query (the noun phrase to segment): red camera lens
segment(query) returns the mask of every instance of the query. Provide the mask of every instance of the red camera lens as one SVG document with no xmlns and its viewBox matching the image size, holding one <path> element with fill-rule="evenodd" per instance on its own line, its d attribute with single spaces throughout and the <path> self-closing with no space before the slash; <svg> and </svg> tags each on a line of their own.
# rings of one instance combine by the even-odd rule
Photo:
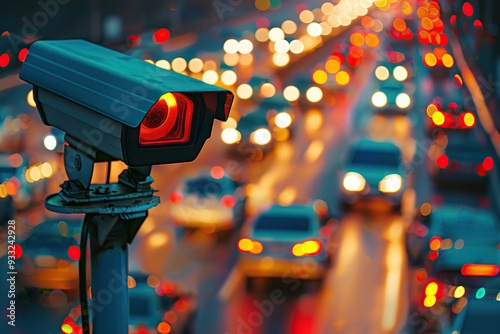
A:
<svg viewBox="0 0 500 334">
<path fill-rule="evenodd" d="M 190 131 L 193 113 L 193 102 L 183 94 L 179 93 L 166 93 L 152 106 L 141 123 L 139 134 L 139 143 L 142 145 L 161 145 L 175 143 L 184 143 L 188 141 L 190 137 Z"/>
</svg>

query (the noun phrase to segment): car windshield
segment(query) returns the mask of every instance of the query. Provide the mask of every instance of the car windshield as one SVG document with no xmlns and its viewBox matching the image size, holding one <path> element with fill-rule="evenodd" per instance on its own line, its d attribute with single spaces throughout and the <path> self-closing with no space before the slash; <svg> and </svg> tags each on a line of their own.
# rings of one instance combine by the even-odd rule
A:
<svg viewBox="0 0 500 334">
<path fill-rule="evenodd" d="M 367 165 L 387 166 L 396 167 L 400 164 L 400 155 L 393 152 L 382 151 L 362 150 L 356 150 L 352 156 L 351 162 L 354 164 Z"/>
<path fill-rule="evenodd" d="M 139 296 L 134 296 L 132 293 L 130 296 L 130 314 L 131 316 L 135 316 L 144 317 L 149 315 L 150 311 L 149 302 L 148 298 L 146 298 Z"/>
<path fill-rule="evenodd" d="M 211 196 L 209 195 L 219 196 L 223 191 L 222 185 L 216 180 L 212 178 L 198 178 L 194 179 L 186 181 L 186 188 L 188 193 L 192 193 L 201 196 Z"/>
<path fill-rule="evenodd" d="M 496 243 L 497 238 L 497 234 L 495 226 L 487 222 L 464 220 L 466 221 L 447 221 L 442 227 L 444 231 L 447 231 L 444 236 L 449 237 L 453 240 L 463 239 L 468 240 L 477 240 L 483 245 L 487 245 L 490 241 Z"/>
<path fill-rule="evenodd" d="M 310 230 L 310 222 L 308 217 L 286 217 L 270 215 L 260 216 L 255 225 L 255 230 L 266 231 L 281 231 L 304 232 Z"/>
<path fill-rule="evenodd" d="M 22 242 L 22 246 L 25 251 L 35 251 L 41 254 L 41 249 L 46 249 L 49 254 L 59 254 L 66 253 L 69 247 L 73 245 L 78 246 L 78 242 L 73 238 L 69 238 L 55 235 L 51 236 L 42 235 L 38 236 L 33 235 Z"/>
<path fill-rule="evenodd" d="M 261 110 L 258 110 L 247 114 L 240 119 L 238 123 L 237 129 L 240 129 L 242 126 L 250 128 L 266 127 L 268 126 L 268 122 L 266 116 L 266 112 Z"/>
</svg>

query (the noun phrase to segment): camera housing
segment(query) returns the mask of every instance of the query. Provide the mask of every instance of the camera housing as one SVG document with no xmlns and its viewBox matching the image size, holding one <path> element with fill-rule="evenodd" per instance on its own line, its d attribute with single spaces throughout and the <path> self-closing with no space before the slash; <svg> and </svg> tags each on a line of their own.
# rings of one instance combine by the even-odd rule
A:
<svg viewBox="0 0 500 334">
<path fill-rule="evenodd" d="M 129 166 L 141 166 L 192 161 L 197 157 L 205 141 L 210 137 L 214 119 L 227 121 L 234 96 L 229 90 L 207 84 L 199 80 L 168 70 L 163 69 L 144 61 L 83 40 L 43 40 L 33 43 L 21 68 L 19 77 L 34 85 L 34 96 L 42 121 L 63 131 L 75 142 L 82 142 L 82 147 L 90 146 L 103 153 L 101 160 L 121 160 Z"/>
</svg>

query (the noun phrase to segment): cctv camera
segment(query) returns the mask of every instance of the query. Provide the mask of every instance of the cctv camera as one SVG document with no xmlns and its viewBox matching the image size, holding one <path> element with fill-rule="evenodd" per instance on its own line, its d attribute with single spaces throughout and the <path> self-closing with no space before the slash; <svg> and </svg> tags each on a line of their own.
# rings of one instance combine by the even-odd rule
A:
<svg viewBox="0 0 500 334">
<path fill-rule="evenodd" d="M 64 131 L 73 141 L 92 147 L 114 159 L 124 161 L 129 167 L 192 161 L 199 153 L 205 141 L 210 137 L 214 119 L 227 121 L 234 96 L 229 90 L 217 87 L 175 72 L 163 69 L 146 62 L 83 40 L 59 40 L 55 41 L 38 41 L 32 44 L 20 71 L 20 78 L 34 85 L 35 101 L 43 122 Z"/>
</svg>

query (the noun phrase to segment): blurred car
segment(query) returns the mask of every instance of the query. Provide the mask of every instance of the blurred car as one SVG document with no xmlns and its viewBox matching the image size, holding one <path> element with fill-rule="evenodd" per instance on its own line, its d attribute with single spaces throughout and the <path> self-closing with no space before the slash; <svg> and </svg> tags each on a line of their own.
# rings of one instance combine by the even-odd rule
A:
<svg viewBox="0 0 500 334">
<path fill-rule="evenodd" d="M 494 161 L 484 133 L 476 127 L 468 131 L 446 131 L 439 134 L 429 150 L 428 170 L 436 183 L 447 183 L 457 185 L 462 185 L 466 184 L 470 185 L 483 186 L 487 185 L 490 172 L 494 166 Z"/>
<path fill-rule="evenodd" d="M 450 333 L 471 334 L 494 333 L 500 328 L 500 301 L 498 301 L 497 295 L 498 291 L 497 290 L 493 296 L 489 296 L 485 289 L 485 296 L 480 298 L 477 291 L 475 298 L 471 296 L 467 301 L 462 309 L 454 318 L 450 326 L 442 329 L 441 333 L 445 334 Z"/>
<path fill-rule="evenodd" d="M 13 117 L 11 114 L 4 115 L 3 112 L 0 116 L 0 152 L 5 153 L 14 153 L 24 151 L 26 146 L 25 128 L 26 130 L 30 121 L 30 117 L 26 114 L 19 114 Z"/>
<path fill-rule="evenodd" d="M 397 208 L 401 206 L 402 197 L 407 185 L 405 169 L 400 148 L 392 142 L 384 141 L 375 141 L 368 139 L 360 139 L 351 145 L 341 176 L 340 195 L 344 204 L 352 204 L 362 199 L 377 198 L 382 198 L 386 200 Z"/>
<path fill-rule="evenodd" d="M 129 316 L 129 334 L 146 334 L 169 333 L 189 334 L 193 333 L 193 329 L 194 317 L 196 313 L 196 299 L 193 291 L 182 291 L 178 285 L 176 286 L 170 281 L 163 280 L 153 275 L 149 275 L 139 271 L 132 271 L 128 278 L 130 315 Z M 81 317 L 81 309 L 79 304 L 70 311 L 70 312 L 61 325 L 62 332 L 66 334 L 78 334 L 82 333 Z M 93 302 L 91 299 L 89 305 Z M 92 312 L 89 317 L 92 318 Z"/>
<path fill-rule="evenodd" d="M 221 136 L 222 141 L 228 145 L 229 152 L 239 156 L 248 157 L 252 160 L 261 160 L 264 155 L 273 149 L 275 141 L 270 128 L 268 118 L 269 116 L 267 108 L 259 107 L 258 108 L 242 116 L 237 123 L 236 128 L 227 128 L 222 131 Z"/>
<path fill-rule="evenodd" d="M 430 68 L 430 74 L 432 79 L 437 80 L 443 80 L 452 77 L 452 69 L 455 74 L 460 72 L 456 66 L 454 58 L 448 49 L 443 47 L 435 47 L 434 49 L 426 48 L 422 53 L 422 62 L 426 67 Z"/>
<path fill-rule="evenodd" d="M 427 271 L 435 277 L 455 282 L 471 284 L 480 284 L 487 279 L 498 276 L 500 261 L 500 255 L 498 248 L 500 241 L 500 228 L 498 224 L 498 219 L 494 213 L 486 209 L 479 209 L 455 205 L 446 205 L 433 209 L 431 213 L 421 221 L 415 221 L 409 226 L 406 236 L 406 246 L 410 264 L 419 265 L 425 265 Z"/>
<path fill-rule="evenodd" d="M 411 62 L 407 60 L 405 55 L 402 55 L 404 59 L 393 59 L 378 61 L 375 69 L 374 74 L 376 78 L 380 82 L 389 81 L 393 81 L 404 82 L 408 79 L 411 79 L 414 75 L 414 70 L 412 66 L 410 66 Z"/>
<path fill-rule="evenodd" d="M 296 115 L 295 111 L 291 107 L 289 102 L 281 95 L 276 95 L 272 97 L 263 99 L 260 102 L 260 107 L 268 110 L 267 120 L 268 118 L 269 127 L 272 131 L 273 138 L 277 141 L 283 141 L 289 139 L 293 134 L 293 126 L 295 121 Z"/>
<path fill-rule="evenodd" d="M 196 304 L 193 292 L 186 291 L 182 291 L 179 286 L 176 287 L 172 282 L 160 279 L 154 276 L 139 272 L 132 272 L 129 276 L 129 296 L 130 304 L 129 333 L 134 333 L 138 334 L 147 333 L 181 333 L 185 334 L 192 333 L 193 318 L 196 310 Z"/>
<path fill-rule="evenodd" d="M 246 217 L 246 195 L 243 185 L 231 179 L 221 166 L 215 166 L 208 172 L 203 172 L 197 175 L 184 179 L 174 190 L 169 196 L 170 203 L 171 207 L 170 214 L 173 224 L 191 228 L 202 228 L 208 230 L 219 230 L 230 229 L 241 225 Z"/>
<path fill-rule="evenodd" d="M 22 286 L 26 288 L 47 289 L 58 289 L 66 291 L 69 296 L 77 296 L 79 278 L 78 271 L 78 262 L 80 255 L 80 248 L 78 238 L 80 232 L 81 220 L 73 218 L 71 219 L 63 218 L 65 219 L 47 219 L 35 227 L 31 230 L 31 235 L 19 244 L 21 251 L 20 257 L 16 262 L 17 267 L 19 274 L 19 280 Z"/>
<path fill-rule="evenodd" d="M 303 205 L 296 204 L 288 206 L 274 205 L 259 214 L 245 224 L 242 234 L 237 246 L 240 253 L 239 267 L 246 277 L 296 277 L 304 279 L 317 279 L 323 276 L 327 263 L 328 256 L 326 240 L 321 236 L 321 220 L 311 205 Z"/>
<path fill-rule="evenodd" d="M 474 113 L 461 107 L 455 102 L 444 103 L 436 99 L 432 103 L 427 106 L 427 121 L 426 128 L 428 133 L 430 133 L 436 129 L 447 129 L 464 130 L 472 128 L 476 123 L 476 117 Z"/>
<path fill-rule="evenodd" d="M 15 208 L 18 210 L 25 210 L 44 199 L 47 185 L 46 178 L 52 175 L 52 168 L 49 163 L 33 165 L 29 166 L 29 160 L 27 156 L 16 153 L 12 154 L 0 154 L 0 197 L 12 196 Z"/>
<path fill-rule="evenodd" d="M 392 80 L 381 81 L 377 91 L 372 94 L 371 101 L 373 105 L 379 113 L 396 114 L 407 114 L 412 103 L 410 95 L 406 90 L 405 86 L 400 82 Z"/>
</svg>

